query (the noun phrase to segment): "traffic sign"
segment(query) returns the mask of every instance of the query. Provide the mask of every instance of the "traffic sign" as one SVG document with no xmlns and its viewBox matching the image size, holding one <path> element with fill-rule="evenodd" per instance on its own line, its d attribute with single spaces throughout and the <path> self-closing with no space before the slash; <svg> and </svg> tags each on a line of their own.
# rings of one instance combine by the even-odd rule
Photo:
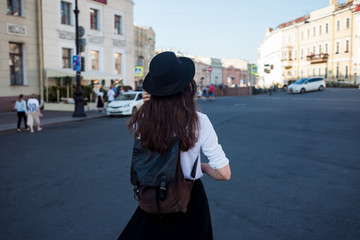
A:
<svg viewBox="0 0 360 240">
<path fill-rule="evenodd" d="M 142 75 L 143 77 L 143 67 L 139 66 L 135 66 L 135 76 L 141 77 Z"/>
<path fill-rule="evenodd" d="M 209 66 L 208 69 L 209 72 L 212 72 L 213 71 L 213 67 L 211 66 Z"/>
<path fill-rule="evenodd" d="M 73 69 L 75 71 L 79 71 L 81 70 L 80 57 L 79 55 L 75 55 L 72 57 Z"/>
<path fill-rule="evenodd" d="M 251 65 L 251 74 L 253 75 L 257 74 L 257 66 L 255 65 Z"/>
<path fill-rule="evenodd" d="M 332 70 L 328 70 L 328 77 L 333 77 L 333 71 Z"/>
</svg>

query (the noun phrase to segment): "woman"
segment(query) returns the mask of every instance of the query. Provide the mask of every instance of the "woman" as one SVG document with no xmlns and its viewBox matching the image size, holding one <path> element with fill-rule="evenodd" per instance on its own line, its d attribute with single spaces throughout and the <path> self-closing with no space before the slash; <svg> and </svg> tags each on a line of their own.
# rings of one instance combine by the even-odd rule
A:
<svg viewBox="0 0 360 240">
<path fill-rule="evenodd" d="M 147 213 L 138 207 L 133 216 L 119 237 L 120 240 L 153 239 L 159 240 L 164 239 L 180 239 L 193 240 L 212 239 L 212 230 L 210 212 L 207 198 L 204 188 L 200 179 L 205 173 L 217 180 L 229 180 L 231 175 L 229 162 L 217 140 L 217 136 L 207 116 L 196 111 L 196 103 L 194 99 L 196 91 L 196 84 L 193 79 L 195 72 L 195 66 L 191 59 L 183 57 L 177 58 L 173 52 L 163 52 L 154 57 L 150 64 L 150 70 L 143 83 L 144 90 L 152 96 L 131 118 L 129 124 L 130 130 L 134 130 L 135 139 L 139 138 L 143 147 L 161 153 L 166 152 L 171 146 L 175 134 L 180 140 L 180 147 L 181 151 L 180 158 L 181 165 L 185 178 L 191 179 L 191 171 L 196 159 L 200 154 L 201 149 L 208 158 L 210 163 L 198 163 L 196 170 L 195 179 L 187 212 L 161 215 Z"/>
<path fill-rule="evenodd" d="M 102 112 L 104 107 L 104 100 L 103 96 L 104 96 L 103 90 L 101 87 L 99 91 L 97 94 L 97 107 L 99 112 Z"/>
<path fill-rule="evenodd" d="M 27 110 L 26 103 L 22 94 L 20 94 L 18 99 L 15 104 L 15 108 L 17 111 L 18 122 L 17 123 L 17 132 L 21 132 L 21 128 L 20 127 L 22 118 L 24 119 L 24 123 L 26 131 L 27 130 L 29 130 L 29 128 L 27 125 Z"/>
</svg>

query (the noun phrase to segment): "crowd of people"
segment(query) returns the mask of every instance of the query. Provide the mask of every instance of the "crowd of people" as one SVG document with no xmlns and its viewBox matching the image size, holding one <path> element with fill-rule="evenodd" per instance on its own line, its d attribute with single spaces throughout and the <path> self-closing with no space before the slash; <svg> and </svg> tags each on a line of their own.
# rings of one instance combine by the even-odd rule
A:
<svg viewBox="0 0 360 240">
<path fill-rule="evenodd" d="M 40 110 L 40 105 L 38 99 L 37 99 L 35 94 L 32 94 L 32 96 L 26 102 L 23 95 L 21 94 L 20 94 L 17 101 L 16 102 L 14 108 L 16 109 L 17 113 L 18 120 L 17 123 L 17 132 L 21 132 L 21 126 L 22 118 L 24 121 L 24 126 L 26 131 L 31 131 L 29 132 L 34 133 L 34 123 L 35 123 L 37 127 L 37 131 L 41 131 L 42 129 L 40 126 L 40 117 L 42 117 L 43 116 Z"/>
</svg>

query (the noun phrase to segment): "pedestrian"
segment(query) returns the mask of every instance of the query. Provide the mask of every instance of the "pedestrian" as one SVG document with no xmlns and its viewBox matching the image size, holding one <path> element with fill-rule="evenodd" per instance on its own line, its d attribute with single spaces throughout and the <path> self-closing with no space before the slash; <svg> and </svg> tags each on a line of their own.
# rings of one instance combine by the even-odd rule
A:
<svg viewBox="0 0 360 240">
<path fill-rule="evenodd" d="M 23 94 L 20 94 L 18 99 L 15 104 L 15 108 L 17 111 L 18 122 L 17 123 L 17 132 L 21 132 L 21 128 L 20 127 L 22 119 L 24 119 L 24 123 L 26 131 L 27 130 L 29 130 L 29 128 L 27 124 L 27 109 L 26 102 L 25 102 Z"/>
<path fill-rule="evenodd" d="M 103 96 L 104 96 L 103 90 L 101 87 L 99 91 L 97 94 L 97 107 L 99 112 L 102 112 L 104 107 L 104 100 Z"/>
<path fill-rule="evenodd" d="M 207 91 L 208 91 L 206 86 L 203 86 L 202 91 L 202 98 L 205 102 L 207 98 Z"/>
<path fill-rule="evenodd" d="M 213 101 L 214 100 L 214 96 L 215 88 L 214 84 L 211 84 L 209 87 L 209 97 L 210 101 Z"/>
<path fill-rule="evenodd" d="M 196 84 L 193 79 L 195 72 L 195 65 L 191 59 L 184 57 L 177 58 L 173 52 L 164 52 L 155 56 L 150 63 L 150 70 L 144 81 L 144 90 L 151 95 L 150 100 L 144 92 L 145 103 L 131 118 L 128 127 L 134 134 L 134 139 L 140 139 L 141 146 L 154 152 L 166 152 L 172 145 L 174 136 L 180 139 L 180 156 L 181 168 L 185 178 L 190 180 L 193 165 L 198 157 L 192 191 L 186 213 L 180 212 L 168 214 L 151 214 L 138 207 L 127 225 L 117 240 L 142 240 L 146 239 L 167 240 L 213 240 L 211 219 L 208 201 L 201 179 L 204 173 L 217 180 L 229 180 L 231 174 L 229 162 L 218 142 L 218 138 L 210 121 L 206 115 L 196 111 L 196 102 L 194 98 L 196 91 Z M 200 149 L 208 157 L 209 163 L 200 163 Z"/>
<path fill-rule="evenodd" d="M 28 111 L 28 115 L 27 124 L 30 128 L 31 133 L 35 132 L 34 131 L 34 126 L 33 128 L 34 122 L 37 126 L 37 131 L 41 131 L 42 129 L 40 126 L 40 117 L 42 117 L 43 116 L 40 111 L 40 107 L 38 99 L 36 98 L 36 94 L 32 94 L 32 96 L 28 99 L 27 103 Z"/>
<path fill-rule="evenodd" d="M 113 92 L 113 87 L 111 86 L 107 93 L 108 101 L 110 103 L 114 100 L 115 94 L 114 90 Z"/>
</svg>

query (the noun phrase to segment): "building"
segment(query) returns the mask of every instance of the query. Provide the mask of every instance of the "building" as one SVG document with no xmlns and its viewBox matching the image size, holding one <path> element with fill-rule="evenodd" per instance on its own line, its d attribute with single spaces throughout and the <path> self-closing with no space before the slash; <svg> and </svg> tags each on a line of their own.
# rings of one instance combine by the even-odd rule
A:
<svg viewBox="0 0 360 240">
<path fill-rule="evenodd" d="M 110 1 L 106 0 L 78 0 L 78 7 L 80 11 L 79 16 L 79 24 L 83 29 L 82 38 L 86 42 L 80 55 L 84 57 L 84 72 L 82 72 L 82 84 L 87 85 L 91 84 L 98 88 L 102 86 L 110 87 L 111 80 L 118 84 L 134 86 L 134 72 L 133 49 L 134 34 L 133 33 L 133 1 L 127 0 Z M 42 1 L 43 29 L 44 68 L 46 72 L 46 79 L 45 83 L 47 91 L 55 83 L 54 79 L 75 76 L 75 72 L 72 69 L 72 56 L 76 55 L 75 40 L 75 16 L 73 13 L 75 6 L 75 0 L 48 0 Z"/>
<path fill-rule="evenodd" d="M 246 61 L 242 59 L 223 59 L 222 61 L 223 71 L 222 82 L 230 87 L 238 86 L 242 87 L 251 84 L 249 83 L 250 77 L 250 64 Z"/>
<path fill-rule="evenodd" d="M 266 34 L 264 41 L 261 44 L 258 51 L 258 61 L 260 77 L 269 85 L 288 83 L 300 78 L 318 76 L 323 77 L 329 82 L 359 83 L 356 57 L 358 45 L 358 30 L 354 27 L 358 24 L 356 21 L 358 15 L 359 1 L 348 0 L 344 3 L 340 4 L 335 0 L 329 0 L 329 6 L 312 12 L 308 15 L 296 19 L 279 25 L 276 29 Z M 278 72 L 279 58 L 279 54 L 281 57 L 281 73 Z M 274 39 L 279 39 L 281 36 L 281 48 Z M 272 70 L 269 66 L 273 66 Z"/>
<path fill-rule="evenodd" d="M 135 75 L 135 82 L 136 86 L 140 86 L 142 81 L 149 71 L 149 65 L 151 60 L 155 55 L 155 33 L 151 26 L 142 27 L 134 25 L 134 54 L 135 66 L 143 68 L 141 74 Z"/>
<path fill-rule="evenodd" d="M 39 71 L 39 36 L 37 31 L 39 12 L 37 11 L 38 7 L 38 1 L 28 0 L 9 0 L 0 2 L 0 8 L 4 10 L 0 15 L 0 22 L 2 26 L 0 29 L 0 57 L 1 61 L 0 76 L 0 112 L 8 111 L 12 111 L 16 100 L 20 94 L 24 94 L 26 98 L 33 93 L 40 95 L 41 81 Z"/>
</svg>

